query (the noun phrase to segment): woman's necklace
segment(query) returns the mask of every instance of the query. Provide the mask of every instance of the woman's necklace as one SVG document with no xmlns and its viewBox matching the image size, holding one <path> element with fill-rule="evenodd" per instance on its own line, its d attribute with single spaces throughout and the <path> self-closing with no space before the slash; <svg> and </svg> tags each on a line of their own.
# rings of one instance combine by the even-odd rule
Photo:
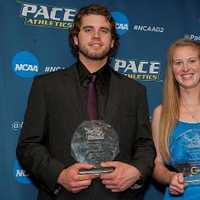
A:
<svg viewBox="0 0 200 200">
<path fill-rule="evenodd" d="M 182 103 L 183 106 L 187 114 L 191 117 L 193 123 L 194 122 L 200 122 L 199 112 L 198 112 L 200 108 L 200 105 L 198 104 L 190 105 L 186 105 Z M 193 106 L 197 109 L 195 109 L 192 111 L 189 109 L 188 108 L 189 106 Z"/>
</svg>

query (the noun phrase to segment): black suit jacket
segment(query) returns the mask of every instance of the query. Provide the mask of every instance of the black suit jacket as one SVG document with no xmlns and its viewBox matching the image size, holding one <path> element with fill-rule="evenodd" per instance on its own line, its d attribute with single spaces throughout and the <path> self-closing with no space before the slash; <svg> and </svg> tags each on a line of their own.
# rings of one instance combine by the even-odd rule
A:
<svg viewBox="0 0 200 200">
<path fill-rule="evenodd" d="M 75 162 L 71 155 L 70 144 L 73 133 L 79 124 L 88 119 L 87 112 L 86 112 L 77 89 L 79 83 L 77 69 L 73 66 L 64 70 L 40 76 L 34 79 L 29 97 L 28 104 L 25 116 L 24 123 L 17 147 L 17 155 L 19 160 L 27 171 L 32 176 L 39 188 L 39 194 L 38 199 L 45 200 L 50 200 L 55 199 L 59 200 L 74 199 L 79 199 L 83 200 L 88 199 L 104 199 L 108 200 L 127 199 L 142 199 L 143 193 L 142 189 L 135 190 L 129 189 L 120 193 L 114 193 L 109 190 L 99 181 L 95 180 L 89 188 L 76 194 L 73 194 L 61 188 L 58 194 L 54 194 L 57 187 L 57 178 L 61 171 Z M 111 70 L 109 94 L 107 104 L 103 116 L 104 121 L 112 125 L 118 134 L 120 143 L 120 153 L 116 159 L 130 164 L 139 169 L 142 174 L 144 179 L 148 179 L 152 172 L 155 153 L 150 130 L 149 120 L 145 89 L 142 85 L 137 82 L 119 74 Z"/>
</svg>

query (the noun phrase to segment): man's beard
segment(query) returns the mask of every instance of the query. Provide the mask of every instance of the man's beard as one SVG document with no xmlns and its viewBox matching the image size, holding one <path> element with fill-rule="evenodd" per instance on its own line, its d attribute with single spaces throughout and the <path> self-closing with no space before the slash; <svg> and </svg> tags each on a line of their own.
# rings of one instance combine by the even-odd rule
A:
<svg viewBox="0 0 200 200">
<path fill-rule="evenodd" d="M 110 54 L 111 49 L 109 45 L 108 47 L 107 47 L 100 52 L 93 52 L 87 48 L 85 47 L 79 47 L 79 52 L 85 56 L 86 58 L 94 60 L 100 60 L 104 59 L 110 55 Z"/>
</svg>

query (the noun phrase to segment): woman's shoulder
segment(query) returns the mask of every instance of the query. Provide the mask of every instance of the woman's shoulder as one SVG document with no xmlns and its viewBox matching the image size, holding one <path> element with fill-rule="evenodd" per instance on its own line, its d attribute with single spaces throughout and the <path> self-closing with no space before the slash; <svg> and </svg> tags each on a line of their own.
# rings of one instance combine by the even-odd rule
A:
<svg viewBox="0 0 200 200">
<path fill-rule="evenodd" d="M 156 118 L 154 117 L 158 118 L 159 116 L 159 119 L 162 111 L 162 105 L 161 104 L 159 105 L 154 109 L 153 114 L 153 118 Z"/>
<path fill-rule="evenodd" d="M 156 107 L 153 112 L 152 121 L 152 129 L 153 135 L 157 135 L 159 132 L 159 127 L 161 115 L 162 107 L 162 105 L 160 105 Z"/>
</svg>

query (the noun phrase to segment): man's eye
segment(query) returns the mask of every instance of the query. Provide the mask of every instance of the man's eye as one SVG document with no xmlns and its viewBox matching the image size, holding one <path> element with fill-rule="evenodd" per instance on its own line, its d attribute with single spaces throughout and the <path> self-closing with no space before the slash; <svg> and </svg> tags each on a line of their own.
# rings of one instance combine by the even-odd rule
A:
<svg viewBox="0 0 200 200">
<path fill-rule="evenodd" d="M 101 32 L 104 33 L 109 33 L 111 31 L 107 29 L 102 29 Z"/>
<path fill-rule="evenodd" d="M 88 28 L 83 30 L 86 32 L 91 32 L 92 30 Z"/>
</svg>

